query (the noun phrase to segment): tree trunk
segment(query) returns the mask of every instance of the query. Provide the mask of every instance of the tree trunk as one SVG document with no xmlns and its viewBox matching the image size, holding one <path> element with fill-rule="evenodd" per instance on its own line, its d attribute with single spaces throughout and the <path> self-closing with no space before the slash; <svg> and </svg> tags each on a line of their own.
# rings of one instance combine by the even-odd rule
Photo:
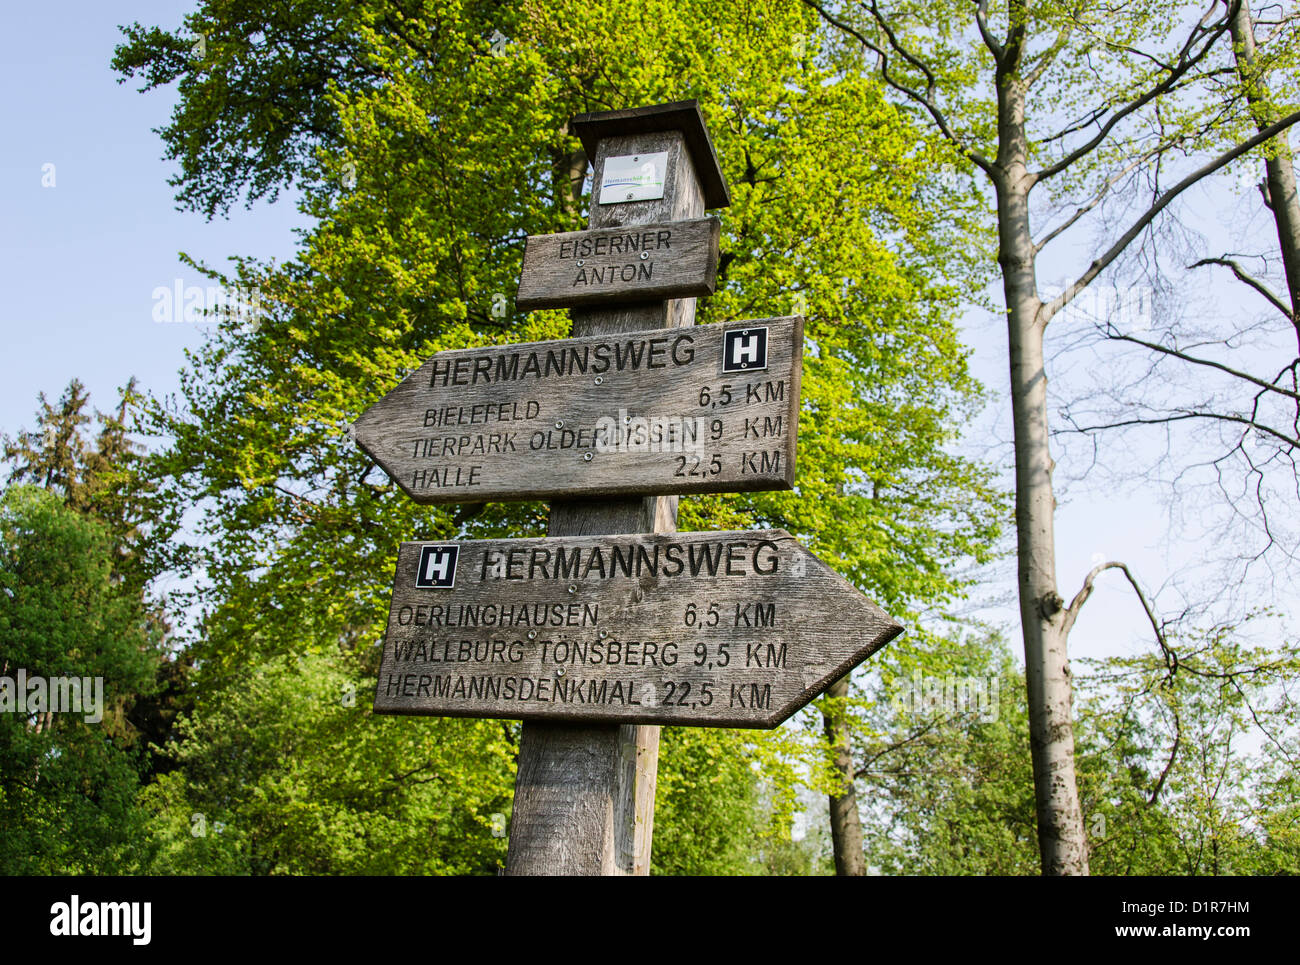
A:
<svg viewBox="0 0 1300 965">
<path fill-rule="evenodd" d="M 1088 873 L 1087 844 L 1075 781 L 1071 683 L 1062 599 L 1055 587 L 1053 461 L 1050 455 L 1043 345 L 1046 320 L 1038 297 L 1028 198 L 1034 180 L 1028 175 L 1025 124 L 1025 90 L 1016 76 L 1003 76 L 999 83 L 999 152 L 994 180 L 997 193 L 1000 263 L 1007 312 L 1014 429 L 1018 588 L 1024 647 L 1039 846 L 1044 875 L 1079 875 Z"/>
<path fill-rule="evenodd" d="M 836 876 L 864 876 L 866 872 L 860 816 L 856 798 L 855 771 L 849 729 L 845 723 L 846 714 L 842 709 L 823 715 L 825 732 L 833 750 L 833 766 L 840 783 L 841 793 L 829 796 L 829 811 Z M 827 689 L 826 695 L 831 698 L 846 699 L 849 695 L 849 676 L 847 675 Z"/>
<path fill-rule="evenodd" d="M 1288 136 L 1284 131 L 1269 142 L 1270 152 L 1265 161 L 1267 193 L 1278 233 L 1291 309 L 1291 320 L 1300 345 L 1300 201 L 1298 197 L 1293 158 Z M 1247 95 L 1258 130 L 1262 131 L 1282 118 L 1271 97 L 1265 79 L 1253 77 L 1257 67 L 1256 48 L 1248 0 L 1242 0 L 1235 15 L 1229 23 L 1239 75 L 1247 86 Z"/>
</svg>

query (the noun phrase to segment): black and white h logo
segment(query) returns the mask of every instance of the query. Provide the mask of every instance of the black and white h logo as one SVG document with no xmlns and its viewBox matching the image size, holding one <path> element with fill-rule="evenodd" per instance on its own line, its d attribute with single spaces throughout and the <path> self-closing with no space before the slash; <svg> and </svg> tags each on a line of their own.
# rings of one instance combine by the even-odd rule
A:
<svg viewBox="0 0 1300 965">
<path fill-rule="evenodd" d="M 415 584 L 417 588 L 454 588 L 456 565 L 460 547 L 454 545 L 427 545 L 421 547 Z"/>
<path fill-rule="evenodd" d="M 723 351 L 723 372 L 733 372 L 762 370 L 767 368 L 767 343 L 768 329 L 763 327 L 730 330 L 724 334 Z"/>
</svg>

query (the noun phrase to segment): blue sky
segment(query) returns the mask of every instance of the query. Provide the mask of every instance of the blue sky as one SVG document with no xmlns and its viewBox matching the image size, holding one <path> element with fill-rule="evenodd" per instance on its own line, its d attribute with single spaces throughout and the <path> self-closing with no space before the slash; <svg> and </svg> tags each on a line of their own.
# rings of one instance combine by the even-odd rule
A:
<svg viewBox="0 0 1300 965">
<path fill-rule="evenodd" d="M 10 434 L 33 424 L 38 391 L 55 399 L 74 375 L 88 385 L 94 405 L 108 409 L 118 388 L 134 374 L 154 393 L 175 390 L 184 347 L 198 344 L 206 324 L 159 324 L 152 320 L 155 288 L 207 283 L 177 258 L 181 250 L 202 262 L 223 266 L 233 253 L 283 260 L 293 252 L 295 226 L 306 224 L 287 197 L 276 204 L 234 209 L 225 221 L 177 211 L 167 182 L 174 165 L 161 160 L 164 145 L 152 129 L 165 124 L 175 102 L 172 89 L 140 94 L 133 83 L 119 84 L 109 65 L 122 22 L 175 27 L 192 4 L 181 0 L 108 3 L 83 1 L 68 5 L 10 4 L 5 7 L 7 50 L 0 66 L 4 94 L 0 122 L 5 148 L 0 154 L 0 269 L 5 297 L 0 305 L 3 352 L 0 356 L 0 431 Z M 42 186 L 47 164 L 53 164 L 54 187 Z"/>
</svg>

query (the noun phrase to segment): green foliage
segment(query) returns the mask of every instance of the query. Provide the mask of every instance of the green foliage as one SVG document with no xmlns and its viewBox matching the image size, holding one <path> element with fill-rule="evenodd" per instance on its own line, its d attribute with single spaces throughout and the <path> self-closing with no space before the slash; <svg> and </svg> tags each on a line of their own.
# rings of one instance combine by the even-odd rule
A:
<svg viewBox="0 0 1300 965">
<path fill-rule="evenodd" d="M 888 655 L 879 680 L 863 694 L 862 725 L 856 735 L 860 802 L 865 800 L 864 835 L 868 864 L 887 874 L 1037 874 L 1038 866 L 1031 767 L 1023 680 L 1002 637 L 988 632 L 960 641 L 917 635 Z"/>
<path fill-rule="evenodd" d="M 260 197 L 276 198 L 280 186 L 311 175 L 316 147 L 338 135 L 338 118 L 327 96 L 333 85 L 366 86 L 383 82 L 365 61 L 355 28 L 365 5 L 333 0 L 304 0 L 275 8 L 246 0 L 212 0 L 187 18 L 187 29 L 173 33 L 136 24 L 122 29 L 130 42 L 117 50 L 112 66 L 126 77 L 140 73 L 144 90 L 176 83 L 182 100 L 172 123 L 162 130 L 167 159 L 179 162 L 179 172 L 168 182 L 179 188 L 178 201 L 211 217 L 226 210 L 246 186 L 249 203 Z"/>
<path fill-rule="evenodd" d="M 184 722 L 177 753 L 181 767 L 149 789 L 147 800 L 153 814 L 152 837 L 158 847 L 151 870 L 159 873 L 352 874 L 493 874 L 505 861 L 504 831 L 513 785 L 514 724 L 484 720 L 383 718 L 369 712 L 375 682 L 358 671 L 356 655 L 334 653 L 266 658 Z"/>
<path fill-rule="evenodd" d="M 1096 670 L 1082 679 L 1080 784 L 1091 840 L 1095 874 L 1246 875 L 1297 872 L 1295 772 L 1300 756 L 1300 714 L 1293 693 L 1300 671 L 1300 647 L 1290 643 L 1251 646 L 1242 641 L 1260 614 L 1241 624 L 1165 640 L 1163 651 L 1089 662 Z"/>
<path fill-rule="evenodd" d="M 78 379 L 73 378 L 57 403 L 52 405 L 41 392 L 35 429 L 0 438 L 4 461 L 10 466 L 7 483 L 37 485 L 58 495 L 68 507 L 103 522 L 113 539 L 112 561 L 115 577 L 128 581 L 142 595 L 149 576 L 142 567 L 145 554 L 162 561 L 172 555 L 166 548 L 183 509 L 157 500 L 157 489 L 147 473 L 138 472 L 143 446 L 131 436 L 142 399 L 134 377 L 121 389 L 115 411 L 89 413 L 89 393 Z M 99 430 L 92 436 L 85 430 L 94 422 Z"/>
<path fill-rule="evenodd" d="M 498 814 L 508 814 L 517 728 L 490 721 L 382 719 L 367 712 L 397 544 L 404 539 L 541 534 L 546 512 L 537 505 L 421 508 L 403 497 L 345 438 L 354 418 L 436 349 L 562 337 L 569 321 L 558 311 L 521 316 L 508 305 L 526 235 L 582 227 L 584 160 L 565 122 L 581 111 L 699 97 L 735 198 L 725 217 L 719 293 L 700 304 L 701 322 L 795 312 L 808 317 L 797 490 L 683 500 L 682 529 L 784 526 L 899 616 L 941 606 L 963 591 L 956 564 L 987 559 L 1008 510 L 985 470 L 947 451 L 980 399 L 951 319 L 992 270 L 994 249 L 959 149 L 925 134 L 926 110 L 885 96 L 860 52 L 822 43 L 814 13 L 795 2 L 738 9 L 695 0 L 638 4 L 371 0 L 267 6 L 240 0 L 205 0 L 176 33 L 132 25 L 113 65 L 148 88 L 178 82 L 180 105 L 162 133 L 180 204 L 210 216 L 295 185 L 316 224 L 287 266 L 237 261 L 225 283 L 256 292 L 266 312 L 253 321 L 229 319 L 189 361 L 182 409 L 153 405 L 151 430 L 174 441 L 129 478 L 161 487 L 120 520 L 152 519 L 138 546 L 143 571 L 159 573 L 201 559 L 209 582 L 180 606 L 196 608 L 197 701 L 159 779 L 146 791 L 154 871 L 488 873 L 502 861 Z M 1293 648 L 1248 650 L 1232 627 L 1151 656 L 1104 662 L 1079 691 L 1078 766 L 1095 871 L 1102 873 L 1296 873 L 1299 860 Z M 851 731 L 870 865 L 894 873 L 1037 873 L 1024 680 L 995 633 L 958 643 L 915 630 L 878 655 L 849 698 L 817 704 Z M 822 727 L 811 712 L 777 733 L 664 729 L 653 863 L 657 874 L 825 872 L 825 848 L 789 838 L 800 784 L 827 793 L 835 784 Z M 1149 0 L 1079 7 L 1038 0 L 994 8 L 990 28 L 1024 27 L 1025 58 L 1008 83 L 1034 82 L 1028 133 L 1031 163 L 1047 166 L 1094 133 L 1089 123 L 1060 139 L 1050 133 L 1150 84 L 1170 58 L 1136 54 L 1169 45 L 1169 7 Z M 1239 87 L 1206 101 L 1226 74 L 1223 56 L 1200 64 L 1150 112 L 1135 111 L 1102 149 L 1046 182 L 1054 202 L 1087 197 L 1151 144 L 1189 153 L 1248 128 Z M 899 37 L 932 64 L 935 100 L 963 148 L 996 155 L 993 64 L 972 38 L 976 5 L 937 0 L 889 4 Z M 26 471 L 74 499 L 81 399 L 76 388 L 41 418 L 53 445 Z M 996 683 L 998 699 L 981 713 L 911 701 L 913 681 L 951 677 Z M 1295 21 L 1287 21 L 1258 68 L 1275 79 L 1292 71 Z M 190 546 L 171 539 L 180 507 L 205 508 Z M 896 79 L 920 80 L 903 59 L 891 58 Z"/>
<path fill-rule="evenodd" d="M 752 766 L 758 759 L 744 750 L 742 734 L 708 728 L 669 728 L 661 731 L 661 753 L 657 781 L 651 873 L 659 875 L 740 875 L 754 872 L 755 825 L 759 823 L 759 780 Z"/>
<path fill-rule="evenodd" d="M 80 381 L 73 379 L 57 403 L 52 405 L 42 392 L 38 397 L 37 428 L 31 431 L 20 432 L 17 438 L 3 437 L 3 459 L 12 466 L 8 479 L 9 484 L 27 483 L 60 493 L 74 508 L 85 509 L 90 485 L 87 446 L 81 429 L 92 420 L 85 410 L 90 396 Z"/>
<path fill-rule="evenodd" d="M 1170 658 L 1159 652 L 1084 662 L 1091 671 L 1078 677 L 1077 764 L 1092 873 L 1115 875 L 1295 874 L 1297 867 L 1296 762 L 1300 739 L 1293 689 L 1300 670 L 1300 649 L 1290 644 L 1250 648 L 1240 641 L 1249 628 L 1241 625 L 1168 642 Z M 999 635 L 960 641 L 936 637 L 918 654 L 915 641 L 891 651 L 879 684 L 865 693 L 858 757 L 868 763 L 858 773 L 860 799 L 866 799 L 866 849 L 869 863 L 890 874 L 1037 874 L 1038 865 L 1024 678 Z M 933 683 L 974 678 L 986 687 L 997 679 L 997 700 L 991 703 L 953 701 L 951 687 L 943 697 Z"/>
<path fill-rule="evenodd" d="M 822 758 L 811 752 L 796 729 L 770 731 L 667 727 L 662 730 L 656 799 L 652 873 L 662 875 L 812 874 L 820 856 L 813 841 L 806 845 L 791 840 L 792 823 L 801 806 L 797 794 L 802 785 L 824 790 L 830 785 Z"/>
<path fill-rule="evenodd" d="M 113 579 L 113 538 L 104 526 L 65 506 L 56 494 L 33 486 L 13 486 L 0 495 L 0 670 L 11 680 L 23 669 L 29 677 L 102 678 L 102 722 L 86 721 L 95 713 L 56 713 L 52 707 L 38 713 L 0 712 L 0 852 L 0 873 L 110 873 L 131 867 L 141 843 L 143 816 L 135 806 L 144 748 L 127 716 L 136 695 L 151 691 L 159 641 L 148 625 L 139 597 Z M 83 707 L 91 692 L 83 689 Z"/>
<path fill-rule="evenodd" d="M 170 632 L 169 620 L 148 592 L 150 569 L 165 559 L 174 567 L 185 553 L 172 538 L 186 507 L 162 500 L 155 480 L 141 468 L 142 445 L 133 436 L 142 397 L 133 378 L 120 391 L 116 410 L 89 414 L 90 398 L 79 380 L 73 379 L 55 406 L 40 395 L 35 429 L 2 438 L 3 458 L 10 465 L 8 484 L 35 484 L 59 498 L 66 507 L 100 523 L 112 542 L 107 558 L 112 580 L 123 598 L 134 597 L 143 609 L 150 639 L 166 640 Z M 171 652 L 169 644 L 153 648 L 154 683 L 130 699 L 126 718 L 148 748 L 150 774 L 166 770 L 170 764 L 162 753 L 177 715 L 189 706 L 188 675 L 193 663 L 187 654 Z M 96 422 L 99 430 L 92 435 L 86 428 Z"/>
<path fill-rule="evenodd" d="M 762 841 L 758 859 L 763 874 L 771 876 L 832 876 L 836 873 L 828 817 L 823 809 L 814 815 L 820 820 L 807 822 L 802 839 L 795 839 L 793 835 L 784 837 L 771 837 Z"/>
</svg>

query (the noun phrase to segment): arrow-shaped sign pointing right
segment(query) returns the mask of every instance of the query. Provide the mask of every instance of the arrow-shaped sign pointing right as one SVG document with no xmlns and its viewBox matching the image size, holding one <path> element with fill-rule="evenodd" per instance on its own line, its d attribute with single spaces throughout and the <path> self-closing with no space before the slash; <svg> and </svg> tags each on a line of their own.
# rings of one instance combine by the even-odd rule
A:
<svg viewBox="0 0 1300 965">
<path fill-rule="evenodd" d="M 374 710 L 383 713 L 757 727 L 775 727 L 903 630 L 897 622 L 782 529 L 735 532 L 402 543 Z"/>
</svg>

